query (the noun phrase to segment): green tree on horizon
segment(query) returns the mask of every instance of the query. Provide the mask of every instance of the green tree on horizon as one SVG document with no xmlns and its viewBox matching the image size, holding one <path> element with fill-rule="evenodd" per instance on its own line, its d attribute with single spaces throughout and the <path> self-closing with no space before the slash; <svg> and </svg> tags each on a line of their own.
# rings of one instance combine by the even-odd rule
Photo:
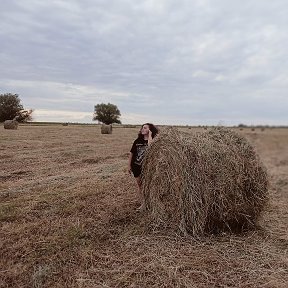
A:
<svg viewBox="0 0 288 288">
<path fill-rule="evenodd" d="M 31 109 L 24 109 L 18 94 L 6 93 L 2 94 L 0 94 L 0 122 L 4 122 L 6 120 L 11 120 L 16 118 L 17 116 L 17 121 L 20 122 L 24 122 L 31 121 L 32 119 L 32 114 L 33 110 Z"/>
<path fill-rule="evenodd" d="M 96 120 L 100 121 L 100 122 L 108 125 L 114 123 L 121 124 L 121 122 L 119 119 L 119 118 L 121 115 L 120 111 L 116 105 L 110 103 L 106 104 L 105 103 L 101 103 L 94 106 L 94 113 L 93 118 L 94 122 Z"/>
</svg>

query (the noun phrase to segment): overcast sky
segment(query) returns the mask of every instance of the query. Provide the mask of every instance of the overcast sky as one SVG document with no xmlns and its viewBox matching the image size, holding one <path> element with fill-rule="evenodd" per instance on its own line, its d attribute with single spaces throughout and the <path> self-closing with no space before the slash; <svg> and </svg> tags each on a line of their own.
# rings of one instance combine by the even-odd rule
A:
<svg viewBox="0 0 288 288">
<path fill-rule="evenodd" d="M 121 122 L 126 123 L 137 123 L 152 122 L 156 124 L 211 125 L 265 124 L 272 125 L 288 125 L 288 0 L 244 0 L 240 1 L 224 0 L 50 0 L 0 0 L 0 93 L 18 93 L 25 108 L 33 108 L 34 121 L 92 122 L 94 104 L 110 102 L 117 105 L 121 112 Z"/>
</svg>

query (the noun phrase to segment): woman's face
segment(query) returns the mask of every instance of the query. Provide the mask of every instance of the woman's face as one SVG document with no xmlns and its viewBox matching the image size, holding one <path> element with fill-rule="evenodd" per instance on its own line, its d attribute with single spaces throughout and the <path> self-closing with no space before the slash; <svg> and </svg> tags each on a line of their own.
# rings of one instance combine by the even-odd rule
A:
<svg viewBox="0 0 288 288">
<path fill-rule="evenodd" d="M 141 129 L 141 133 L 142 135 L 146 135 L 149 134 L 149 125 L 145 125 L 147 124 L 143 125 Z"/>
</svg>

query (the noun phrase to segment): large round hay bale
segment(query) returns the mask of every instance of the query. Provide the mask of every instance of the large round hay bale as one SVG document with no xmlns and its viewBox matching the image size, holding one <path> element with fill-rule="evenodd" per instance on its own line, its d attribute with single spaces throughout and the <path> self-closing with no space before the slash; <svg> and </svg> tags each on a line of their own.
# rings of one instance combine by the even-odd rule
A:
<svg viewBox="0 0 288 288">
<path fill-rule="evenodd" d="M 234 132 L 224 128 L 216 128 L 194 135 L 178 131 L 174 128 L 169 128 L 162 131 L 155 139 L 148 149 L 143 163 L 142 182 L 145 204 L 153 224 L 162 227 L 169 227 L 196 236 L 200 236 L 206 233 L 215 233 L 226 230 L 237 231 L 253 226 L 257 223 L 268 197 L 268 179 L 266 171 L 253 148 L 245 138 Z"/>
<path fill-rule="evenodd" d="M 18 124 L 17 120 L 5 120 L 4 123 L 4 129 L 10 129 L 17 130 L 18 128 Z"/>
<path fill-rule="evenodd" d="M 109 125 L 103 124 L 101 126 L 101 134 L 112 134 L 112 124 Z"/>
</svg>

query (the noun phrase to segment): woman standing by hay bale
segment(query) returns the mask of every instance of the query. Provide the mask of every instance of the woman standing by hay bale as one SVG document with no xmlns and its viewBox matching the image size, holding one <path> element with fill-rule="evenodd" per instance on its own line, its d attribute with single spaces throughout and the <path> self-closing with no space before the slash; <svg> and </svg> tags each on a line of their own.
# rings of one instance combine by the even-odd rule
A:
<svg viewBox="0 0 288 288">
<path fill-rule="evenodd" d="M 232 131 L 222 128 L 215 128 L 209 131 L 193 135 L 178 131 L 171 128 L 162 132 L 149 148 L 144 159 L 142 184 L 146 207 L 150 213 L 152 223 L 165 227 L 175 229 L 195 236 L 227 230 L 238 231 L 255 225 L 267 200 L 268 186 L 267 173 L 251 145 L 241 136 Z"/>
<path fill-rule="evenodd" d="M 144 203 L 143 194 L 141 190 L 141 181 L 140 176 L 141 174 L 142 164 L 145 154 L 147 148 L 152 142 L 153 138 L 157 135 L 158 131 L 158 130 L 153 124 L 149 123 L 144 123 L 146 124 L 143 124 L 138 134 L 137 138 L 134 142 L 130 151 L 129 159 L 128 164 L 128 170 L 131 175 L 131 171 L 132 172 L 137 182 L 139 190 L 139 194 L 141 203 L 139 210 L 140 210 L 144 207 Z"/>
<path fill-rule="evenodd" d="M 106 125 L 107 124 L 102 124 L 101 127 L 101 134 L 112 134 L 112 124 Z"/>
</svg>

